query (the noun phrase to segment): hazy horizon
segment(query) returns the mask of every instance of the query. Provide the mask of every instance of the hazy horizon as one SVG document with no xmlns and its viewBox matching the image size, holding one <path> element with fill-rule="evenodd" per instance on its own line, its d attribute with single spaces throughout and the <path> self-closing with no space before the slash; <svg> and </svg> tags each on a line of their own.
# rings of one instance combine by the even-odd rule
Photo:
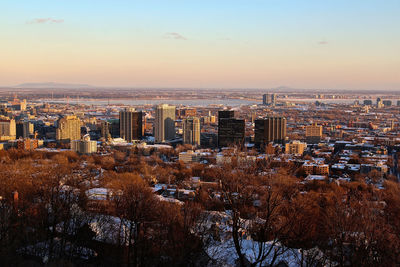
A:
<svg viewBox="0 0 400 267">
<path fill-rule="evenodd" d="M 128 86 L 98 85 L 79 83 L 53 83 L 55 82 L 31 83 L 28 82 L 15 85 L 0 85 L 0 89 L 32 90 L 34 89 L 39 90 L 97 90 L 95 89 L 106 90 L 110 89 L 117 90 L 140 90 L 144 89 L 149 90 L 195 90 L 213 90 L 230 91 L 246 90 L 253 91 L 278 92 L 286 93 L 287 92 L 299 93 L 303 91 L 306 92 L 344 93 L 360 93 L 364 92 L 379 93 L 388 93 L 397 92 L 400 90 L 398 89 L 366 88 L 368 89 L 360 88 L 297 88 L 285 86 L 278 86 L 269 88 L 265 87 L 257 87 L 259 88 L 251 87 L 186 87 L 168 86 L 159 87 L 143 86 Z"/>
<path fill-rule="evenodd" d="M 249 87 L 245 88 L 235 87 L 181 87 L 173 86 L 167 87 L 131 86 L 117 86 L 109 85 L 105 86 L 81 83 L 72 83 L 44 82 L 30 83 L 28 82 L 15 85 L 0 85 L 0 89 L 8 89 L 10 88 L 22 90 L 36 89 L 41 90 L 47 90 L 51 89 L 60 90 L 69 89 L 76 90 L 85 89 L 89 90 L 98 89 L 133 90 L 145 89 L 152 90 L 221 90 L 225 91 L 234 90 L 232 91 L 240 90 L 261 91 L 280 92 L 278 91 L 287 92 L 308 91 L 313 92 L 311 91 L 330 92 L 348 92 L 355 91 L 355 93 L 362 92 L 374 92 L 378 93 L 383 92 L 391 92 L 398 91 L 398 89 L 385 89 L 373 88 L 369 89 L 357 88 L 297 88 L 285 86 L 283 85 L 269 88 L 263 87 L 253 88 Z"/>
<path fill-rule="evenodd" d="M 269 88 L 284 87 L 315 90 L 379 90 L 392 91 L 400 89 L 400 2 L 395 0 L 381 1 L 308 1 L 302 4 L 295 0 L 281 1 L 152 1 L 92 1 L 88 0 L 62 2 L 21 0 L 1 2 L 0 7 L 3 14 L 0 18 L 2 40 L 0 68 L 0 87 L 12 87 L 25 83 L 40 83 L 49 82 L 72 84 L 86 84 L 96 87 L 141 88 L 189 88 L 210 89 Z"/>
</svg>

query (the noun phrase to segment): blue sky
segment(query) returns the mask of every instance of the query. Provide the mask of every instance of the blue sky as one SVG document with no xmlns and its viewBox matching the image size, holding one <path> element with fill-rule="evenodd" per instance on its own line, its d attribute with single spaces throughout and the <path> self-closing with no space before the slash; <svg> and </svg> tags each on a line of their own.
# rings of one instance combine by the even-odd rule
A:
<svg viewBox="0 0 400 267">
<path fill-rule="evenodd" d="M 113 86 L 181 87 L 268 88 L 284 85 L 297 88 L 400 89 L 400 0 L 328 1 L 287 1 L 283 0 L 247 1 L 222 0 L 206 1 L 133 1 L 63 0 L 41 1 L 5 0 L 0 3 L 0 34 L 1 38 L 0 85 L 10 85 L 25 82 L 40 82 L 51 81 Z"/>
</svg>

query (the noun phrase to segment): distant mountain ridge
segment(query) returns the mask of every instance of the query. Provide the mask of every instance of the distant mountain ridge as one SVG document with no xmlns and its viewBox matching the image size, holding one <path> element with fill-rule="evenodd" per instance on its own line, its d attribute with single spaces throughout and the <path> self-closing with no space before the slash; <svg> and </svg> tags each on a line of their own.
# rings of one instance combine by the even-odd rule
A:
<svg viewBox="0 0 400 267">
<path fill-rule="evenodd" d="M 59 89 L 70 89 L 89 88 L 94 88 L 94 86 L 86 84 L 77 84 L 59 83 L 51 82 L 48 82 L 44 83 L 25 83 L 14 86 L 12 87 L 17 88 L 25 88 L 44 89 L 52 89 L 50 88 Z"/>
</svg>

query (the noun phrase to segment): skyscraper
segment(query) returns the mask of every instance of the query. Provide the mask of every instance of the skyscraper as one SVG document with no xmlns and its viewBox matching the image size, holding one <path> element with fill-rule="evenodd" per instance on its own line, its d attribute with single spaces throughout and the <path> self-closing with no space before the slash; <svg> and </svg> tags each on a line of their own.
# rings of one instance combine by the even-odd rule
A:
<svg viewBox="0 0 400 267">
<path fill-rule="evenodd" d="M 199 145 L 200 145 L 200 119 L 196 117 L 189 117 L 183 120 L 183 140 L 184 144 Z"/>
<path fill-rule="evenodd" d="M 173 140 L 175 137 L 175 112 L 176 108 L 175 106 L 171 106 L 167 104 L 161 104 L 156 107 L 155 121 L 154 130 L 155 138 L 155 142 L 164 142 L 169 140 Z"/>
<path fill-rule="evenodd" d="M 111 124 L 107 121 L 102 121 L 101 124 L 101 137 L 107 140 L 112 137 L 111 136 L 110 130 Z"/>
<path fill-rule="evenodd" d="M 219 123 L 220 119 L 223 119 L 234 118 L 234 111 L 232 110 L 221 110 L 219 111 L 218 112 L 218 121 Z"/>
<path fill-rule="evenodd" d="M 270 101 L 270 95 L 268 94 L 263 94 L 263 105 L 269 105 Z"/>
<path fill-rule="evenodd" d="M 102 121 L 101 126 L 101 137 L 105 138 L 106 139 L 120 137 L 120 126 L 119 119 L 110 119 L 112 120 Z"/>
<path fill-rule="evenodd" d="M 254 140 L 256 147 L 260 148 L 272 142 L 277 143 L 284 143 L 286 135 L 286 118 L 282 117 L 267 117 L 267 118 L 255 120 L 255 136 Z"/>
<path fill-rule="evenodd" d="M 234 119 L 234 111 L 230 110 L 224 110 L 218 112 L 218 147 L 224 147 L 232 145 L 240 145 L 244 143 L 245 133 L 245 121 L 242 119 Z"/>
<path fill-rule="evenodd" d="M 60 120 L 57 121 L 56 138 L 59 141 L 65 142 L 69 142 L 73 140 L 77 140 L 81 138 L 81 123 L 80 119 L 75 116 L 71 115 L 58 119 Z"/>
<path fill-rule="evenodd" d="M 271 105 L 274 106 L 276 105 L 276 94 L 274 93 L 272 94 L 271 95 Z"/>
<path fill-rule="evenodd" d="M 392 101 L 390 100 L 383 100 L 382 102 L 385 107 L 390 107 L 392 105 Z"/>
<path fill-rule="evenodd" d="M 276 94 L 274 93 L 270 94 L 264 94 L 263 97 L 263 105 L 271 106 L 275 106 L 276 102 Z"/>
<path fill-rule="evenodd" d="M 0 116 L 0 140 L 12 140 L 16 138 L 16 125 L 15 120 L 4 116 Z"/>
<path fill-rule="evenodd" d="M 141 111 L 137 111 L 133 108 L 126 108 L 125 110 L 121 110 L 119 114 L 120 134 L 121 138 L 122 138 L 128 142 L 132 142 L 134 140 L 140 140 L 142 137 L 142 113 Z"/>
<path fill-rule="evenodd" d="M 363 104 L 366 105 L 372 105 L 372 100 L 368 99 L 367 99 L 365 100 L 364 100 Z"/>
<path fill-rule="evenodd" d="M 20 121 L 16 123 L 16 138 L 28 138 L 32 136 L 34 132 L 34 125 L 31 123 L 27 121 Z"/>
</svg>

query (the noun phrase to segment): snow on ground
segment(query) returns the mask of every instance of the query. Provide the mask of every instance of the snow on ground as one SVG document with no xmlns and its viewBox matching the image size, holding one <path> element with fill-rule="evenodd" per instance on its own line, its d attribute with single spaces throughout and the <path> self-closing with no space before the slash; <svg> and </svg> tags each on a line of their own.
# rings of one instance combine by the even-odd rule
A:
<svg viewBox="0 0 400 267">
<path fill-rule="evenodd" d="M 282 244 L 271 241 L 267 242 L 261 244 L 252 240 L 241 240 L 241 251 L 245 256 L 247 260 L 251 263 L 255 262 L 257 258 L 259 249 L 261 245 L 265 252 L 271 250 L 271 251 L 263 262 L 258 266 L 269 266 L 276 253 L 277 257 L 273 263 L 275 265 L 283 261 L 287 266 L 292 267 L 301 266 L 301 261 L 302 257 L 300 249 L 291 249 L 281 245 Z M 210 258 L 217 262 L 218 265 L 223 266 L 237 266 L 238 257 L 234 245 L 233 239 L 230 239 L 224 242 L 213 242 L 206 248 L 206 252 Z M 322 252 L 317 247 L 312 249 L 303 251 L 303 257 L 318 255 L 317 258 L 322 258 L 323 256 Z"/>
<path fill-rule="evenodd" d="M 87 260 L 98 255 L 94 250 L 85 247 L 70 245 L 72 244 L 68 242 L 62 247 L 60 238 L 54 238 L 53 243 L 53 257 L 57 255 L 63 254 L 70 255 L 75 258 L 78 258 Z M 45 264 L 48 261 L 50 256 L 49 253 L 50 239 L 49 241 L 36 243 L 36 244 L 21 248 L 18 252 L 22 254 L 30 255 L 40 257 Z"/>
<path fill-rule="evenodd" d="M 89 200 L 107 200 L 110 193 L 110 190 L 106 188 L 92 188 L 88 190 L 87 189 L 86 194 Z"/>
<path fill-rule="evenodd" d="M 170 198 L 159 195 L 155 195 L 158 200 L 163 201 L 169 202 L 172 203 L 182 205 L 185 203 L 179 200 L 174 198 Z"/>
<path fill-rule="evenodd" d="M 94 239 L 98 241 L 110 244 L 122 244 L 129 245 L 129 234 L 130 228 L 133 228 L 134 226 L 133 222 L 125 219 L 121 220 L 120 218 L 113 216 L 101 215 L 94 219 L 89 223 L 90 228 L 94 231 L 96 235 Z"/>
<path fill-rule="evenodd" d="M 66 231 L 70 235 L 75 235 L 79 228 L 87 224 L 92 231 L 93 231 L 95 235 L 93 239 L 97 241 L 116 245 L 123 244 L 128 245 L 129 241 L 129 232 L 131 228 L 134 228 L 134 223 L 130 221 L 125 219 L 121 220 L 120 218 L 114 216 L 106 215 L 97 215 L 92 218 L 84 218 L 84 213 L 81 213 L 82 219 L 80 220 L 70 220 L 67 225 L 68 227 Z M 60 232 L 64 231 L 64 223 L 59 223 L 56 227 L 57 232 Z"/>
</svg>

